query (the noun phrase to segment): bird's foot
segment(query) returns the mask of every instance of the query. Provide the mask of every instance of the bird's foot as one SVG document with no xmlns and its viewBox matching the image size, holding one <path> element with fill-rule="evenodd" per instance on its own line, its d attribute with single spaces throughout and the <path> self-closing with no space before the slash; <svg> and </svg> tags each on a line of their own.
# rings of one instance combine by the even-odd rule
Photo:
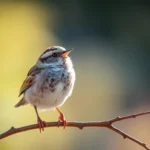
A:
<svg viewBox="0 0 150 150">
<path fill-rule="evenodd" d="M 37 121 L 39 128 L 40 132 L 43 131 L 44 131 L 44 127 L 48 126 L 46 122 L 40 119 L 42 118 L 38 117 L 37 120 Z"/>
<path fill-rule="evenodd" d="M 64 113 L 60 113 L 60 115 L 58 121 L 58 128 L 59 126 L 59 125 L 62 121 L 63 123 L 63 128 L 65 129 L 67 125 L 67 122 L 63 114 Z"/>
</svg>

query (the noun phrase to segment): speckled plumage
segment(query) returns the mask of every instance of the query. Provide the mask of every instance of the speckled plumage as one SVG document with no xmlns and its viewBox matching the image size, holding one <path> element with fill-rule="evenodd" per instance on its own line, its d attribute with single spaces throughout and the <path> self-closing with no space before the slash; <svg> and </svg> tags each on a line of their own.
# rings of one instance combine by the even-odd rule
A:
<svg viewBox="0 0 150 150">
<path fill-rule="evenodd" d="M 36 65 L 31 68 L 28 74 L 26 79 L 23 84 L 20 91 L 20 95 L 24 94 L 23 98 L 21 100 L 17 105 L 16 103 L 16 107 L 26 104 L 30 104 L 37 107 L 37 109 L 42 110 L 51 110 L 61 106 L 67 99 L 70 95 L 71 95 L 75 80 L 75 73 L 73 68 L 71 59 L 68 57 L 61 57 L 64 52 L 67 51 L 63 48 L 58 46 L 54 46 L 56 47 L 49 48 L 41 55 L 36 64 Z M 60 56 L 55 57 L 51 57 L 54 52 L 58 54 L 60 54 Z"/>
</svg>

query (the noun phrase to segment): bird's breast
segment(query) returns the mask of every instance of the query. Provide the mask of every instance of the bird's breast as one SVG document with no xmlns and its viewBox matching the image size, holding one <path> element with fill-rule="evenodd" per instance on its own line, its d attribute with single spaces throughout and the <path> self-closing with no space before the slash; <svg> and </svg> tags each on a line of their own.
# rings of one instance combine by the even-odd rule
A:
<svg viewBox="0 0 150 150">
<path fill-rule="evenodd" d="M 32 103 L 30 104 L 37 106 L 38 109 L 42 110 L 53 109 L 62 105 L 67 99 L 70 95 L 71 95 L 74 84 L 75 78 L 75 74 L 73 69 L 67 70 L 62 70 L 56 69 L 58 70 L 47 70 L 43 71 L 40 75 L 38 75 L 34 84 L 26 93 L 26 98 L 28 103 Z"/>
</svg>

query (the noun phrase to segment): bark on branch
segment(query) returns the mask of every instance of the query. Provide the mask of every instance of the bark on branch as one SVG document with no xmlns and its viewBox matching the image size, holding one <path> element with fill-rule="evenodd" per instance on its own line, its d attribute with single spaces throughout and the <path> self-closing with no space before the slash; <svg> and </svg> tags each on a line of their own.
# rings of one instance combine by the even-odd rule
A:
<svg viewBox="0 0 150 150">
<path fill-rule="evenodd" d="M 113 119 L 107 121 L 103 121 L 87 122 L 67 122 L 67 127 L 76 127 L 80 129 L 83 129 L 85 127 L 104 127 L 109 129 L 117 133 L 123 137 L 124 139 L 128 139 L 143 147 L 144 149 L 149 150 L 150 150 L 150 148 L 148 148 L 146 144 L 131 136 L 119 129 L 114 126 L 113 124 L 120 121 L 132 118 L 136 118 L 136 117 L 148 114 L 150 114 L 150 110 L 149 112 L 144 112 L 136 114 L 134 114 L 122 117 L 117 117 Z M 17 128 L 13 127 L 12 127 L 7 131 L 1 134 L 0 135 L 0 139 L 2 139 L 12 135 L 18 133 L 30 130 L 36 129 L 40 128 L 38 126 L 38 124 L 32 124 L 34 125 L 30 125 L 22 127 Z M 47 122 L 47 126 L 44 128 L 53 127 L 63 126 L 63 123 L 53 122 Z"/>
</svg>

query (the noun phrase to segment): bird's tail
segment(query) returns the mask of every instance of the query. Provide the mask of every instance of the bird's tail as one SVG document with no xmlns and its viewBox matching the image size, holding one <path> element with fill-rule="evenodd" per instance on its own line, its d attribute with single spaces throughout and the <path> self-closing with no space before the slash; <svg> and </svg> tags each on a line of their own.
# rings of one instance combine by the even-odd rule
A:
<svg viewBox="0 0 150 150">
<path fill-rule="evenodd" d="M 27 104 L 27 103 L 23 97 L 14 107 L 16 108 L 21 106 Z"/>
</svg>

